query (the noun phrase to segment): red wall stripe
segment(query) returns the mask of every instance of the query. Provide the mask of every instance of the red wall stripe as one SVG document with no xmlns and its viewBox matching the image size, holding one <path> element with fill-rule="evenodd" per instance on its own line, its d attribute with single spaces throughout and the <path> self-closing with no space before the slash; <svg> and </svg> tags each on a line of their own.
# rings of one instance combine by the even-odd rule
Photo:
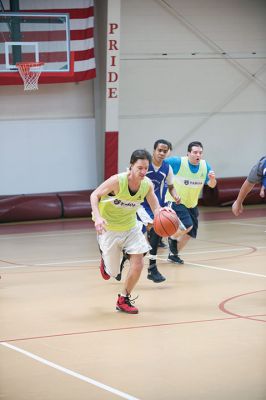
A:
<svg viewBox="0 0 266 400">
<path fill-rule="evenodd" d="M 105 135 L 105 162 L 104 175 L 105 179 L 106 179 L 113 175 L 118 173 L 118 131 L 113 131 L 115 132 L 106 132 Z"/>
</svg>

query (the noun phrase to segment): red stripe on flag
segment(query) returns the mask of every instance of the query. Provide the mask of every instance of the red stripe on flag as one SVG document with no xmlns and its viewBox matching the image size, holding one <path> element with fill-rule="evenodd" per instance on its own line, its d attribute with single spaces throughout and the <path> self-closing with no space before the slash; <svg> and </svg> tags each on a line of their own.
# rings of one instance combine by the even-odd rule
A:
<svg viewBox="0 0 266 400">
<path fill-rule="evenodd" d="M 42 74 L 39 79 L 39 83 L 43 84 L 56 83 L 63 83 L 78 82 L 92 79 L 96 77 L 96 72 L 95 68 L 90 70 L 76 72 L 70 76 L 66 73 L 50 73 Z M 23 83 L 22 79 L 18 73 L 5 73 L 3 78 L 0 73 L 0 85 L 22 85 Z"/>
<path fill-rule="evenodd" d="M 74 82 L 78 82 L 92 79 L 96 77 L 96 71 L 95 69 L 91 69 L 89 70 L 76 72 L 71 76 L 64 77 L 64 74 L 60 75 L 56 73 L 52 74 L 54 73 L 49 74 L 49 73 L 41 75 L 39 82 L 44 84 L 53 83 L 61 83 Z"/>
<path fill-rule="evenodd" d="M 64 31 L 25 31 L 21 30 L 21 35 L 23 35 L 23 41 L 28 42 L 61 41 L 66 41 L 66 32 Z M 82 40 L 90 38 L 93 38 L 93 28 L 89 28 L 82 30 L 70 30 L 70 40 Z M 0 42 L 10 41 L 9 34 L 5 32 L 0 37 Z"/>
<path fill-rule="evenodd" d="M 116 132 L 106 132 L 105 135 L 105 168 L 104 173 L 105 179 L 106 179 L 115 174 L 117 174 L 118 170 L 118 131 L 114 131 Z"/>
<path fill-rule="evenodd" d="M 43 52 L 39 54 L 39 60 L 42 62 L 48 63 L 55 62 L 67 62 L 66 56 L 66 52 L 55 52 L 51 53 Z M 35 54 L 33 53 L 24 53 L 23 56 L 23 62 L 31 62 L 35 61 Z M 0 55 L 0 64 L 4 64 L 5 62 L 5 57 L 4 55 Z M 86 57 L 82 60 L 89 58 L 85 56 Z"/>
<path fill-rule="evenodd" d="M 82 51 L 75 52 L 75 60 L 77 61 L 81 61 L 94 58 L 94 48 L 93 48 L 91 49 L 90 49 Z"/>
<path fill-rule="evenodd" d="M 38 55 L 40 56 L 39 57 L 40 61 L 47 63 L 56 62 L 66 62 L 66 53 L 64 52 L 53 52 L 51 53 L 43 52 Z M 86 50 L 75 52 L 75 61 L 82 61 L 94 58 L 94 48 Z M 32 53 L 24 53 L 23 56 L 23 61 L 26 62 L 30 62 L 35 61 L 35 55 Z M 2 54 L 0 54 L 0 64 L 5 64 L 5 56 Z"/>
<path fill-rule="evenodd" d="M 23 10 L 18 11 L 22 13 L 25 12 L 30 12 L 37 13 L 35 12 L 42 13 L 53 13 L 62 14 L 69 13 L 71 19 L 81 19 L 91 17 L 95 16 L 94 15 L 94 8 L 92 7 L 86 7 L 88 8 L 72 9 L 64 9 L 66 8 L 58 9 L 40 9 L 28 10 L 30 9 L 24 10 Z"/>
<path fill-rule="evenodd" d="M 93 28 L 86 28 L 88 29 L 80 30 L 71 30 L 70 35 L 71 40 L 79 40 L 91 38 L 93 37 Z"/>
</svg>

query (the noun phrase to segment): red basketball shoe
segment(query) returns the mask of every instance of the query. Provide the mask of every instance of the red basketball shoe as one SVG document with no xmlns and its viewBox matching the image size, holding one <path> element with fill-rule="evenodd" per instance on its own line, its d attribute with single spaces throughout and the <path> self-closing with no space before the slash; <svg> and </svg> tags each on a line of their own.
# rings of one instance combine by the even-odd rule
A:
<svg viewBox="0 0 266 400">
<path fill-rule="evenodd" d="M 124 297 L 119 294 L 118 297 L 116 305 L 116 310 L 118 310 L 127 313 L 133 314 L 137 314 L 138 313 L 138 309 L 131 304 L 133 304 L 135 299 L 134 300 L 130 300 L 130 295 Z"/>
<path fill-rule="evenodd" d="M 108 280 L 110 279 L 110 275 L 106 273 L 105 268 L 104 262 L 102 258 L 101 257 L 100 267 L 100 271 L 102 276 L 104 280 Z"/>
</svg>

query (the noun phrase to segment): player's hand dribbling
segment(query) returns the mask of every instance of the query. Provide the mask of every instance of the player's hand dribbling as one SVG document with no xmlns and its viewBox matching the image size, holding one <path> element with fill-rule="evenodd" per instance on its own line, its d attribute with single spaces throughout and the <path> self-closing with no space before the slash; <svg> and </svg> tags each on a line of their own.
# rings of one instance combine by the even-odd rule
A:
<svg viewBox="0 0 266 400">
<path fill-rule="evenodd" d="M 165 210 L 172 213 L 174 212 L 172 208 L 168 206 L 164 206 L 166 207 L 161 207 L 159 210 L 159 211 L 164 210 Z"/>
</svg>

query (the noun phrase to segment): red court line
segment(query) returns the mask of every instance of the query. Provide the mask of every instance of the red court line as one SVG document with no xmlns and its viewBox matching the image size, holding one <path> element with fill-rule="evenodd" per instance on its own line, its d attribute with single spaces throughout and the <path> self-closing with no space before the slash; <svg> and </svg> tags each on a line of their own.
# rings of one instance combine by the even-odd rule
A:
<svg viewBox="0 0 266 400">
<path fill-rule="evenodd" d="M 229 254 L 231 255 L 226 255 L 208 258 L 198 259 L 198 262 L 202 262 L 219 261 L 228 259 L 237 258 L 241 255 L 237 254 Z M 250 255 L 257 252 L 257 249 L 251 246 L 242 246 L 245 247 L 249 247 L 250 249 L 245 251 L 245 254 L 244 252 L 242 253 L 241 254 L 242 257 Z M 219 251 L 216 252 L 219 253 Z"/>
<path fill-rule="evenodd" d="M 217 257 L 211 258 L 200 258 L 199 257 L 198 262 L 206 262 L 218 260 L 223 260 L 228 259 L 235 258 L 239 257 L 239 254 L 231 254 L 229 255 L 225 255 Z M 242 253 L 241 256 L 246 256 L 254 253 L 258 251 L 256 247 L 243 244 L 234 243 L 233 245 L 240 248 L 238 249 L 243 251 L 243 248 L 247 249 L 248 248 L 245 253 Z M 197 239 L 197 241 L 200 241 L 204 243 L 214 243 L 220 245 L 232 246 L 232 242 L 226 242 L 213 240 Z M 219 251 L 216 252 L 219 253 Z"/>
<path fill-rule="evenodd" d="M 261 292 L 266 291 L 265 288 L 264 290 L 260 290 L 252 292 L 243 293 L 224 300 L 223 302 L 219 304 L 219 309 L 223 312 L 227 314 L 231 315 L 238 318 L 246 319 L 261 322 L 266 322 L 266 320 L 265 320 L 254 318 L 254 316 L 246 316 L 235 313 L 229 310 L 225 307 L 225 304 L 231 301 L 239 298 L 245 296 L 250 295 Z"/>
<path fill-rule="evenodd" d="M 49 272 L 77 270 L 80 269 L 84 270 L 86 268 L 91 268 L 94 266 L 88 266 L 86 265 L 82 267 L 77 267 L 73 266 L 69 267 L 66 269 L 61 269 L 65 267 L 60 267 L 60 270 L 55 270 L 56 266 L 49 266 L 49 270 L 41 271 L 31 270 L 33 271 L 13 272 L 14 273 L 40 273 Z M 198 262 L 208 262 L 218 260 L 223 260 L 229 258 L 235 258 L 239 257 L 239 254 L 233 254 L 235 255 L 230 254 L 232 255 L 227 255 L 211 258 L 200 258 L 199 257 Z M 45 266 L 40 266 L 32 264 L 24 263 L 23 264 L 19 263 L 12 262 L 8 260 L 1 260 L 0 258 L 0 262 L 7 264 L 18 266 L 25 265 L 28 267 L 41 268 L 43 267 L 48 268 Z M 245 248 L 250 248 L 246 252 L 242 254 L 242 256 L 246 256 L 258 251 L 255 247 L 251 246 L 234 243 L 234 246 L 238 246 L 240 249 L 244 247 Z M 229 246 L 233 244 L 226 242 L 208 240 L 204 240 L 198 239 L 198 241 L 202 241 L 203 242 L 221 244 Z M 5 271 L 3 271 L 4 275 Z"/>
<path fill-rule="evenodd" d="M 222 321 L 243 318 L 240 316 L 231 316 L 233 317 L 218 318 L 199 320 L 182 321 L 170 323 L 153 324 L 127 327 L 114 328 L 94 330 L 77 332 L 61 333 L 48 335 L 29 337 L 15 338 L 5 339 L 1 339 L 0 342 L 9 342 L 24 341 L 40 339 L 47 339 L 57 337 L 71 336 L 88 334 L 99 333 L 128 330 L 138 329 L 142 329 L 160 327 L 180 325 L 211 322 Z"/>
</svg>

